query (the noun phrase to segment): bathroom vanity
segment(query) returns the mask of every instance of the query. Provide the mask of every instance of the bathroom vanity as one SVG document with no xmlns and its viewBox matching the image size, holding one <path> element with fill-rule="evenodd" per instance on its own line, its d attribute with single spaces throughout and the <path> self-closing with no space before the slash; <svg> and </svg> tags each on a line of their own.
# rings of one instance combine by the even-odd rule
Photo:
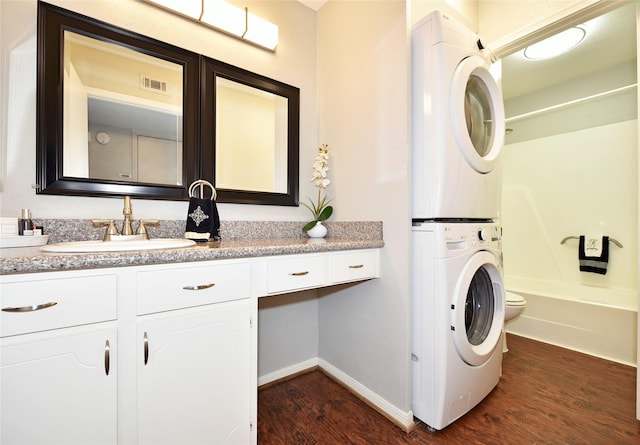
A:
<svg viewBox="0 0 640 445">
<path fill-rule="evenodd" d="M 379 277 L 379 252 L 383 244 L 382 239 L 328 239 L 316 244 L 304 238 L 271 239 L 223 241 L 219 246 L 198 246 L 190 248 L 139 252 L 115 252 L 88 254 L 46 254 L 36 248 L 12 249 L 12 254 L 3 253 L 0 263 L 0 328 L 2 403 L 1 442 L 103 444 L 256 443 L 257 399 L 257 298 Z"/>
</svg>

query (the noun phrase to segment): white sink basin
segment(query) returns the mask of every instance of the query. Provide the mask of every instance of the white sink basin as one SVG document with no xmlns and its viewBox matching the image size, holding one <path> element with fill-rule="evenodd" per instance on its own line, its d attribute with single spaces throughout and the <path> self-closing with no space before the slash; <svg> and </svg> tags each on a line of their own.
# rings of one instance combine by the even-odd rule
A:
<svg viewBox="0 0 640 445">
<path fill-rule="evenodd" d="M 129 251 L 180 248 L 194 246 L 196 242 L 189 239 L 173 238 L 154 238 L 156 239 L 144 240 L 110 241 L 94 240 L 49 244 L 41 247 L 41 251 L 59 253 L 75 253 Z"/>
</svg>

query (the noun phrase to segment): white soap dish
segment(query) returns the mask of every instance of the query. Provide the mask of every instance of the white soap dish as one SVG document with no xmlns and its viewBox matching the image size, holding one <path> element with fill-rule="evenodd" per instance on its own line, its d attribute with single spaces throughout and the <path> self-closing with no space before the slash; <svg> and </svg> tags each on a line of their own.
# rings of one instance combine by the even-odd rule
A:
<svg viewBox="0 0 640 445">
<path fill-rule="evenodd" d="M 50 235 L 39 235 L 23 236 L 11 234 L 0 234 L 0 248 L 7 248 L 28 247 L 41 246 L 47 244 Z"/>
</svg>

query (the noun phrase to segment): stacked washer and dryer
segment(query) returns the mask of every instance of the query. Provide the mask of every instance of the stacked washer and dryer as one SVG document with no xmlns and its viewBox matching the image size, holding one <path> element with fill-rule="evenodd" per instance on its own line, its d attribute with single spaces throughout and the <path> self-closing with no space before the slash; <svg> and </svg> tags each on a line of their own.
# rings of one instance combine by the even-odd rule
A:
<svg viewBox="0 0 640 445">
<path fill-rule="evenodd" d="M 485 58 L 480 40 L 471 30 L 437 10 L 417 23 L 412 32 L 413 160 L 413 204 L 412 227 L 413 268 L 412 313 L 412 408 L 414 415 L 434 430 L 442 429 L 469 411 L 491 392 L 500 379 L 502 359 L 501 336 L 504 320 L 504 290 L 501 259 L 501 229 L 497 220 L 500 207 L 502 178 L 499 157 L 504 141 L 504 110 L 498 85 L 489 71 L 489 61 Z"/>
</svg>

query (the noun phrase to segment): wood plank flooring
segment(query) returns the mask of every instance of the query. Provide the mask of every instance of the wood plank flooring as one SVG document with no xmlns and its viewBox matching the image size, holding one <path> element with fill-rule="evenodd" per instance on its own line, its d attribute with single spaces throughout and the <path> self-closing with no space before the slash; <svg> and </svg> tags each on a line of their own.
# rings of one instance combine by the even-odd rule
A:
<svg viewBox="0 0 640 445">
<path fill-rule="evenodd" d="M 410 433 L 406 433 L 343 387 L 318 370 L 260 389 L 258 396 L 258 445 L 346 445 L 445 444 L 449 445 L 494 444 L 524 445 L 529 444 L 594 444 L 599 445 L 640 444 L 640 421 L 635 419 L 635 400 L 636 370 L 637 369 L 509 334 L 508 341 L 510 350 L 503 358 L 503 376 L 498 386 L 477 407 L 443 430 L 431 433 L 420 421 Z"/>
</svg>

